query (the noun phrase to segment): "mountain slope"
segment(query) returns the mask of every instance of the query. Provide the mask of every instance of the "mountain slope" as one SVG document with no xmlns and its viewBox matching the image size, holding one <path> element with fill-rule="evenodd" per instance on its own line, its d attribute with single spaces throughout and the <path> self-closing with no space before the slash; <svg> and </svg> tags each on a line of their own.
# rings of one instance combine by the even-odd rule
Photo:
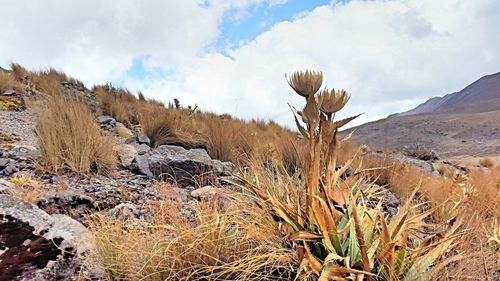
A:
<svg viewBox="0 0 500 281">
<path fill-rule="evenodd" d="M 387 118 L 372 122 L 353 128 L 347 131 L 356 130 L 353 137 L 353 142 L 357 144 L 367 144 L 373 147 L 400 150 L 409 145 L 419 144 L 433 149 L 445 156 L 469 155 L 474 156 L 500 155 L 500 73 L 485 76 L 458 92 L 431 99 L 411 110 L 398 114 L 394 114 Z"/>
<path fill-rule="evenodd" d="M 448 94 L 442 97 L 437 97 L 429 99 L 429 100 L 413 109 L 396 115 L 397 116 L 404 116 L 420 114 L 437 113 L 452 113 L 456 114 L 467 113 L 475 113 L 500 110 L 500 72 L 482 77 L 459 92 Z"/>
</svg>

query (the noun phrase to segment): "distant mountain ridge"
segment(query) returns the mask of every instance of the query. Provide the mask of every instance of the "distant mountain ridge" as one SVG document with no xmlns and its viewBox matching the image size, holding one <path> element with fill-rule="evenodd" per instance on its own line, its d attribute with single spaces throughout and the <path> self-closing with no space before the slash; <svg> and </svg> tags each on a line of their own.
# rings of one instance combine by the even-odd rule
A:
<svg viewBox="0 0 500 281">
<path fill-rule="evenodd" d="M 397 116 L 405 116 L 421 114 L 436 113 L 436 114 L 443 113 L 459 114 L 464 113 L 475 113 L 492 111 L 496 110 L 500 110 L 500 72 L 494 74 L 488 75 L 481 78 L 463 89 L 463 90 L 440 97 L 435 97 L 430 99 L 411 110 L 401 113 L 392 115 L 392 117 Z"/>
<path fill-rule="evenodd" d="M 485 156 L 500 155 L 500 72 L 480 78 L 460 91 L 431 99 L 408 111 L 391 115 L 387 118 L 364 124 L 346 131 L 347 132 L 355 130 L 352 141 L 356 144 L 367 144 L 373 147 L 378 148 L 401 150 L 406 146 L 417 144 L 434 149 L 441 155 L 456 156 L 462 155 L 479 156 Z"/>
</svg>

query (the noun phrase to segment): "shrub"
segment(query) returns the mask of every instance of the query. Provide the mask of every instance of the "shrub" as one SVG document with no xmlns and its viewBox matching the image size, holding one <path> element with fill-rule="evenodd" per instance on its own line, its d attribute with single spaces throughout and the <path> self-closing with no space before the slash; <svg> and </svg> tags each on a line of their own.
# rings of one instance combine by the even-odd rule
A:
<svg viewBox="0 0 500 281">
<path fill-rule="evenodd" d="M 112 170 L 116 164 L 116 157 L 113 150 L 113 139 L 107 136 L 103 136 L 99 127 L 94 121 L 93 117 L 84 104 L 78 100 L 67 98 L 60 96 L 55 96 L 48 99 L 46 106 L 39 111 L 36 127 L 36 131 L 38 138 L 38 143 L 41 150 L 43 164 L 48 168 L 55 171 L 64 170 L 69 170 L 75 172 L 81 172 L 96 171 L 102 173 Z"/>
<path fill-rule="evenodd" d="M 491 168 L 495 166 L 495 161 L 492 159 L 488 157 L 484 157 L 479 160 L 479 165 L 481 165 L 483 167 L 487 168 Z"/>
</svg>

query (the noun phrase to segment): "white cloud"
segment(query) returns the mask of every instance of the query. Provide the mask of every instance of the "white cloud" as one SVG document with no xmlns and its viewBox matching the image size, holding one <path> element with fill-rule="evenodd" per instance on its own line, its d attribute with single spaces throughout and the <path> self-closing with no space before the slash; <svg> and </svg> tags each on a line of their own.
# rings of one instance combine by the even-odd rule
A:
<svg viewBox="0 0 500 281">
<path fill-rule="evenodd" d="M 226 11 L 243 11 L 252 5 L 259 4 L 262 0 L 232 0 L 194 1 L 161 1 L 118 0 L 102 1 L 97 0 L 67 1 L 48 0 L 41 1 L 15 0 L 2 3 L 2 22 L 0 29 L 2 40 L 0 47 L 0 65 L 6 65 L 12 60 L 28 67 L 37 68 L 52 66 L 66 71 L 88 83 L 107 82 L 123 78 L 135 57 L 148 56 L 147 66 L 167 68 L 189 63 L 201 52 L 209 48 L 215 41 L 219 33 L 219 25 Z"/>
<path fill-rule="evenodd" d="M 5 13 L 17 15 L 3 20 L 8 23 L 0 25 L 0 32 L 9 44 L 0 44 L 0 65 L 11 59 L 29 66 L 55 65 L 88 82 L 105 82 L 115 79 L 124 79 L 128 88 L 143 90 L 146 95 L 168 101 L 175 97 L 188 104 L 196 103 L 203 109 L 221 113 L 228 112 L 247 118 L 257 117 L 274 119 L 284 124 L 292 124 L 292 119 L 286 101 L 299 106 L 303 101 L 290 90 L 284 78 L 284 73 L 309 68 L 324 70 L 325 82 L 329 87 L 344 88 L 353 94 L 344 115 L 366 112 L 357 123 L 372 120 L 394 112 L 408 109 L 430 97 L 458 90 L 485 74 L 500 71 L 500 35 L 498 35 L 500 2 L 493 0 L 461 1 L 453 0 L 355 1 L 344 4 L 336 3 L 301 14 L 292 21 L 280 22 L 251 42 L 240 45 L 229 51 L 230 58 L 217 53 L 212 47 L 219 34 L 218 27 L 225 13 L 233 8 L 240 12 L 235 14 L 244 15 L 250 5 L 261 5 L 263 0 L 230 1 L 216 0 L 201 7 L 190 1 L 171 1 L 147 2 L 134 1 L 98 2 L 94 0 L 77 5 L 61 4 L 77 2 L 56 2 L 51 6 L 37 2 L 24 3 L 37 6 L 30 10 L 8 7 Z M 149 77 L 143 80 L 124 76 L 134 57 L 149 55 L 147 65 L 168 70 L 169 75 L 163 78 Z"/>
<path fill-rule="evenodd" d="M 289 1 L 287 0 L 270 0 L 269 3 L 269 7 L 270 7 L 280 6 L 285 4 Z"/>
<path fill-rule="evenodd" d="M 500 37 L 497 33 L 500 20 L 493 11 L 500 12 L 500 7 L 496 1 L 419 1 L 397 2 L 383 1 L 357 2 L 320 7 L 290 22 L 279 23 L 253 41 L 230 51 L 231 59 L 215 53 L 204 54 L 196 63 L 178 68 L 178 77 L 159 83 L 148 84 L 146 88 L 151 95 L 158 96 L 163 93 L 165 98 L 177 97 L 189 103 L 199 103 L 203 108 L 220 112 L 228 112 L 247 118 L 257 117 L 272 118 L 284 124 L 291 124 L 292 120 L 286 101 L 299 105 L 303 102 L 292 94 L 285 81 L 284 74 L 296 70 L 311 68 L 323 70 L 325 75 L 325 83 L 330 87 L 346 88 L 353 95 L 345 114 L 366 113 L 356 123 L 364 122 L 384 117 L 388 114 L 409 109 L 430 97 L 458 90 L 485 74 L 500 71 L 500 56 L 496 52 L 500 47 Z"/>
</svg>

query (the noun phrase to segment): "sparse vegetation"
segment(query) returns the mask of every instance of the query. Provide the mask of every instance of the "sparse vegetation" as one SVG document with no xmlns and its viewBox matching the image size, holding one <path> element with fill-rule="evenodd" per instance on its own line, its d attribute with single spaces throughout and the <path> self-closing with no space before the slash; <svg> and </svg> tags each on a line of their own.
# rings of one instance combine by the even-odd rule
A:
<svg viewBox="0 0 500 281">
<path fill-rule="evenodd" d="M 23 90 L 23 86 L 20 82 L 16 81 L 16 80 L 13 74 L 8 72 L 0 71 L 0 94 L 10 90 L 21 91 Z"/>
<path fill-rule="evenodd" d="M 130 221 L 111 221 L 101 217 L 94 218 L 91 223 L 96 245 L 95 261 L 103 265 L 111 280 L 290 280 L 293 257 L 292 253 L 282 247 L 277 225 L 269 215 L 252 204 L 253 198 L 245 198 L 222 212 L 209 205 L 200 205 L 196 213 L 196 224 L 192 225 L 179 217 L 177 207 L 174 202 L 164 201 L 152 206 L 155 222 L 151 225 L 141 225 L 137 227 L 129 227 Z"/>
<path fill-rule="evenodd" d="M 46 106 L 40 110 L 37 121 L 36 131 L 42 156 L 42 160 L 45 167 L 53 171 L 67 170 L 75 172 L 83 172 L 96 171 L 102 173 L 112 170 L 116 164 L 116 157 L 113 150 L 113 140 L 109 137 L 102 135 L 100 128 L 94 121 L 93 117 L 83 103 L 75 99 L 59 96 L 54 96 L 48 99 Z"/>
<path fill-rule="evenodd" d="M 481 165 L 483 167 L 487 168 L 491 168 L 495 166 L 495 161 L 492 159 L 488 157 L 484 157 L 479 160 L 479 165 Z"/>
<path fill-rule="evenodd" d="M 140 130 L 151 139 L 153 147 L 164 144 L 205 148 L 212 158 L 234 162 L 240 169 L 240 182 L 234 184 L 244 188 L 243 193 L 231 194 L 235 201 L 230 205 L 213 202 L 196 204 L 195 221 L 190 222 L 180 215 L 182 207 L 167 197 L 144 206 L 152 215 L 151 221 L 111 219 L 100 213 L 88 217 L 96 247 L 91 260 L 103 267 L 111 280 L 466 280 L 473 275 L 477 279 L 498 276 L 499 261 L 500 167 L 488 156 L 479 160 L 480 168 L 475 160 L 467 169 L 459 170 L 443 161 L 432 163 L 440 175 L 432 175 L 406 163 L 398 163 L 370 152 L 367 148 L 352 145 L 347 138 L 338 139 L 338 130 L 357 116 L 337 121 L 334 117 L 350 99 L 345 91 L 321 90 L 322 74 L 308 71 L 291 75 L 289 85 L 306 100 L 306 106 L 300 111 L 292 108 L 299 134 L 263 120 L 244 121 L 225 115 L 218 115 L 201 111 L 196 107 L 184 107 L 178 99 L 166 106 L 159 101 L 149 100 L 140 92 L 137 97 L 128 91 L 107 86 L 96 86 L 97 114 L 110 115 L 130 128 Z M 94 117 L 80 100 L 63 95 L 65 81 L 79 86 L 79 81 L 53 69 L 31 72 L 13 63 L 10 71 L 0 71 L 0 90 L 23 90 L 31 88 L 45 95 L 41 102 L 46 106 L 39 111 L 36 129 L 44 167 L 50 171 L 93 172 L 105 173 L 114 169 L 116 162 L 112 139 L 104 134 L 94 121 Z M 47 191 L 42 183 L 28 176 L 19 175 L 9 179 L 17 188 L 8 192 L 25 201 L 36 202 L 40 193 Z M 402 203 L 396 216 L 389 215 L 385 209 L 383 195 L 389 189 Z M 406 154 L 427 161 L 437 160 L 437 154 L 420 146 L 406 149 Z M 8 149 L 15 144 L 16 138 L 0 132 L 0 145 Z M 138 195 L 123 187 L 117 187 L 116 192 L 125 200 L 134 200 Z M 177 187 L 158 182 L 155 187 L 161 197 Z M 208 182 L 201 176 L 195 187 L 205 186 Z M 129 137 L 128 130 L 120 133 L 120 126 L 116 132 L 123 137 Z M 351 168 L 350 178 L 342 176 Z"/>
<path fill-rule="evenodd" d="M 459 237 L 456 232 L 461 223 L 456 223 L 447 229 L 441 239 L 431 242 L 417 239 L 410 243 L 406 240 L 425 226 L 424 219 L 432 214 L 434 210 L 418 211 L 419 205 L 412 206 L 416 192 L 412 193 L 403 207 L 392 221 L 388 221 L 381 208 L 381 201 L 377 198 L 378 190 L 361 179 L 351 182 L 342 180 L 341 176 L 349 167 L 353 160 L 348 160 L 341 168 L 336 169 L 338 145 L 342 142 L 337 139 L 337 130 L 357 116 L 335 121 L 332 115 L 344 107 L 349 97 L 344 91 L 322 90 L 319 96 L 315 96 L 322 83 L 322 73 L 306 71 L 293 74 L 289 82 L 290 86 L 300 95 L 306 98 L 306 105 L 302 111 L 297 111 L 304 122 L 305 126 L 296 121 L 299 130 L 307 141 L 309 156 L 305 173 L 289 176 L 282 171 L 282 166 L 275 166 L 272 170 L 265 167 L 254 167 L 246 175 L 245 186 L 254 192 L 271 211 L 283 221 L 282 233 L 291 241 L 297 244 L 296 248 L 299 266 L 298 270 L 299 278 L 325 280 L 349 278 L 356 280 L 431 280 L 434 274 L 453 260 L 459 260 L 458 256 L 453 259 L 444 259 L 444 254 L 455 246 Z"/>
</svg>

